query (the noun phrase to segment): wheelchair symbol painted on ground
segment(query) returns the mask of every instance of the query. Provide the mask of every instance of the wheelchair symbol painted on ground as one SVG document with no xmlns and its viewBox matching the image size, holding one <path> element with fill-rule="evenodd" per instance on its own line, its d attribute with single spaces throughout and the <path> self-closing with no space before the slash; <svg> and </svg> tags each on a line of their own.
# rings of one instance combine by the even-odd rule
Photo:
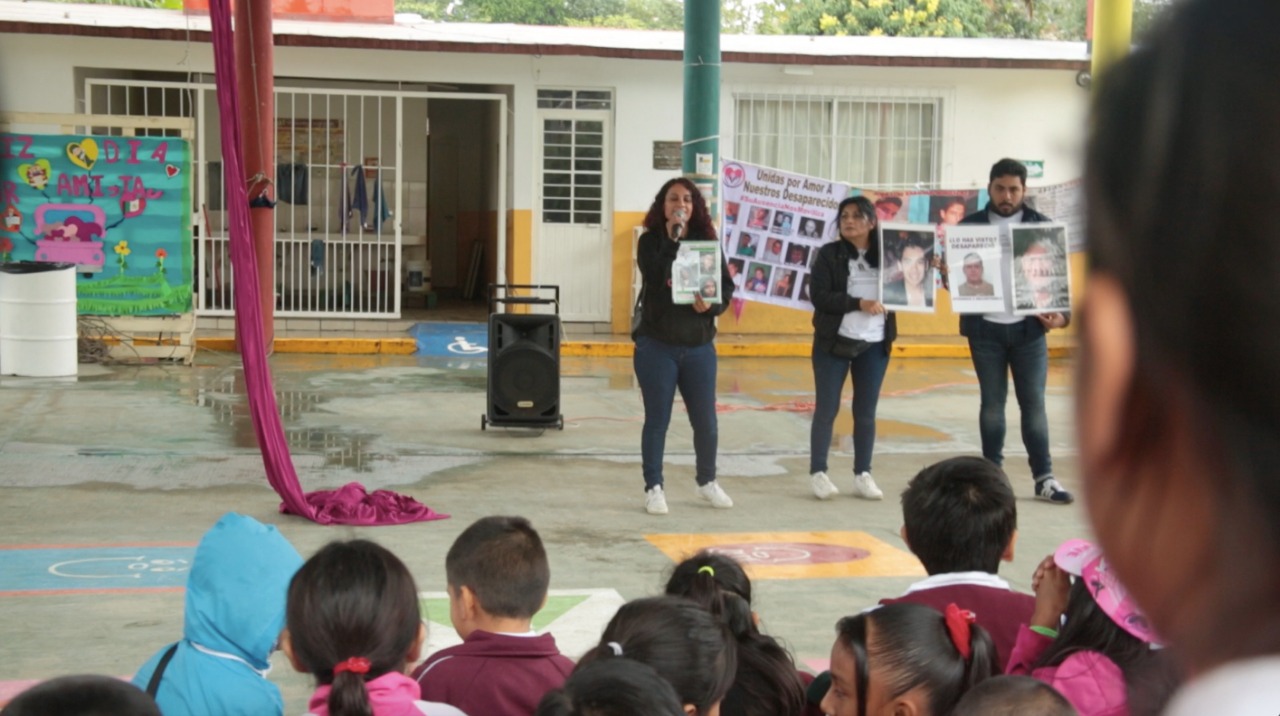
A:
<svg viewBox="0 0 1280 716">
<path fill-rule="evenodd" d="M 71 593 L 84 591 L 101 592 L 179 591 L 184 589 L 194 555 L 194 546 L 106 545 L 98 546 L 32 545 L 12 548 L 0 548 L 0 596 L 28 596 Z"/>
<path fill-rule="evenodd" d="M 487 353 L 487 347 L 469 342 L 464 336 L 456 336 L 454 341 L 448 344 L 447 349 L 452 353 L 467 355 L 475 355 Z"/>
</svg>

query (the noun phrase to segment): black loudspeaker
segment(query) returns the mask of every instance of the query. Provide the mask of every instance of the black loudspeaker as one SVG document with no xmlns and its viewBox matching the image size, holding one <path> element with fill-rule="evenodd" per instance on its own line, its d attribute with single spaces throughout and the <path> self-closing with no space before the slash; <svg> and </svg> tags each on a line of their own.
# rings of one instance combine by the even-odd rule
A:
<svg viewBox="0 0 1280 716">
<path fill-rule="evenodd" d="M 487 424 L 502 427 L 563 428 L 563 418 L 560 413 L 560 320 L 558 315 L 492 313 L 489 318 L 489 344 L 487 389 L 488 409 L 482 420 L 482 430 Z"/>
</svg>

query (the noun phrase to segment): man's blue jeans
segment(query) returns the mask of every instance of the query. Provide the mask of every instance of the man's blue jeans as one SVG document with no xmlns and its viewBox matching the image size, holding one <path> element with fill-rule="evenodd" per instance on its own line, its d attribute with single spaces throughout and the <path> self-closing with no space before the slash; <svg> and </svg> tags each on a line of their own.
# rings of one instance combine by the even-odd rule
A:
<svg viewBox="0 0 1280 716">
<path fill-rule="evenodd" d="M 890 358 L 881 343 L 876 343 L 853 359 L 837 357 L 815 344 L 812 353 L 816 403 L 811 429 L 810 473 L 828 471 L 828 455 L 831 445 L 834 422 L 839 410 L 846 376 L 851 376 L 854 389 L 852 405 L 853 417 L 854 473 L 870 472 L 876 431 L 876 411 L 881 388 Z"/>
<path fill-rule="evenodd" d="M 1000 466 L 1003 462 L 1003 448 L 1006 431 L 1005 408 L 1007 400 L 1009 375 L 1012 371 L 1015 392 L 1021 415 L 1021 432 L 1033 477 L 1040 478 L 1052 473 L 1052 464 L 1049 448 L 1048 424 L 1044 397 L 1047 377 L 1048 357 L 1044 332 L 1027 321 L 1006 325 L 983 320 L 975 334 L 968 337 L 974 368 L 978 378 L 981 396 L 980 429 L 983 456 Z"/>
<path fill-rule="evenodd" d="M 633 361 L 635 373 L 641 390 L 645 412 L 641 449 L 645 490 L 663 484 L 663 464 L 666 436 L 671 417 L 675 392 L 678 388 L 685 405 L 693 431 L 697 484 L 702 485 L 715 481 L 718 443 L 718 424 L 715 409 L 715 389 L 717 370 L 717 358 L 713 342 L 694 347 L 671 345 L 647 336 L 637 336 Z"/>
</svg>

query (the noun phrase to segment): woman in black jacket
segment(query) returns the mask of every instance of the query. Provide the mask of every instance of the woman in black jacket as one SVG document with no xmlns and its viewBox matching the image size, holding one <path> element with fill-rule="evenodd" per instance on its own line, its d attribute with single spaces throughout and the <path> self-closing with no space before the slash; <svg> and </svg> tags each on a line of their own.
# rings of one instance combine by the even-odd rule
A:
<svg viewBox="0 0 1280 716">
<path fill-rule="evenodd" d="M 732 501 L 716 482 L 718 432 L 715 399 L 717 361 L 713 340 L 716 332 L 715 319 L 730 303 L 735 287 L 722 256 L 720 264 L 721 303 L 709 304 L 698 294 L 688 306 L 672 303 L 671 270 L 683 240 L 716 241 L 717 236 L 704 199 L 691 181 L 682 177 L 667 181 L 656 196 L 643 222 L 647 230 L 639 239 L 636 260 L 643 279 L 641 320 L 635 331 L 634 369 L 643 397 L 645 415 L 641 448 L 646 497 L 645 508 L 651 515 L 668 513 L 663 486 L 663 458 L 675 391 L 680 390 L 693 430 L 698 495 L 718 508 L 732 508 Z"/>
<path fill-rule="evenodd" d="M 888 364 L 892 342 L 896 336 L 896 318 L 878 301 L 880 262 L 875 209 L 867 197 L 848 197 L 838 206 L 839 239 L 821 247 L 814 264 L 809 295 L 814 306 L 812 360 L 815 384 L 816 404 L 811 428 L 810 483 L 815 496 L 824 500 L 840 492 L 827 475 L 833 425 L 839 407 L 846 376 L 852 376 L 854 391 L 853 403 L 854 435 L 853 495 L 866 499 L 881 500 L 883 495 L 870 473 L 875 436 L 875 419 L 880 390 Z"/>
</svg>

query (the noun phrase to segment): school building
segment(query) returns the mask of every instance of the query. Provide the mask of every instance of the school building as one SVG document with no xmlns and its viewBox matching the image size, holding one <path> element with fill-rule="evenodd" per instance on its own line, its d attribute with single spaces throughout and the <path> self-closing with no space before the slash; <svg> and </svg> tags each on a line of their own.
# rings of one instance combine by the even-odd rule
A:
<svg viewBox="0 0 1280 716">
<path fill-rule="evenodd" d="M 491 282 L 559 285 L 562 319 L 577 332 L 624 334 L 630 329 L 635 231 L 661 183 L 679 171 L 683 94 L 682 33 L 426 22 L 414 15 L 353 16 L 353 11 L 391 3 L 332 2 L 346 17 L 278 17 L 275 22 L 276 255 L 277 321 L 313 321 L 341 332 L 344 319 L 395 320 L 417 309 L 425 286 L 407 287 L 410 270 L 423 271 L 436 295 L 482 297 Z M 879 189 L 977 188 L 985 185 L 989 166 L 1004 155 L 1043 163 L 1042 185 L 1078 178 L 1088 93 L 1081 85 L 1089 63 L 1085 43 L 975 39 L 724 35 L 721 40 L 720 156 Z M 0 111 L 33 114 L 127 115 L 191 120 L 196 314 L 209 327 L 232 316 L 219 133 L 208 16 L 193 12 L 31 2 L 0 2 Z M 750 304 L 734 333 L 804 334 L 812 330 L 805 312 Z M 955 317 L 903 316 L 903 334 L 955 334 Z M 354 203 L 364 210 L 354 225 L 349 217 Z"/>
</svg>

